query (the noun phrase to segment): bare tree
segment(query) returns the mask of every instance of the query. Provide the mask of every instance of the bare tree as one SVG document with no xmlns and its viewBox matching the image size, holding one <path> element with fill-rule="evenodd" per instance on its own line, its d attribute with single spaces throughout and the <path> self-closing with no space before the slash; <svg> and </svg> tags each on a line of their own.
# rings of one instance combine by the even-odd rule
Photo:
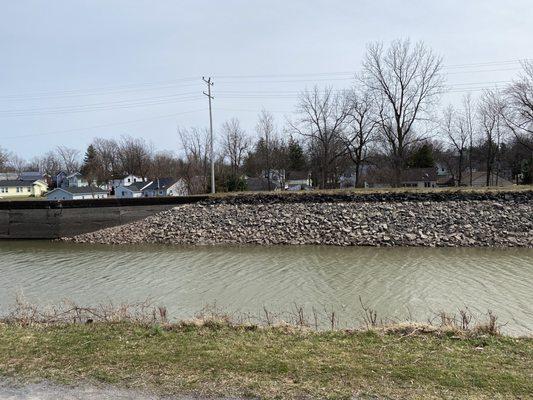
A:
<svg viewBox="0 0 533 400">
<path fill-rule="evenodd" d="M 348 124 L 343 132 L 342 137 L 348 153 L 355 166 L 355 186 L 359 186 L 360 182 L 361 168 L 363 163 L 367 161 L 369 143 L 374 139 L 379 127 L 379 123 L 376 117 L 376 109 L 374 100 L 369 92 L 356 89 L 348 94 L 350 102 Z"/>
<path fill-rule="evenodd" d="M 478 114 L 480 122 L 480 127 L 485 139 L 486 153 L 485 159 L 487 172 L 486 185 L 489 186 L 493 183 L 497 184 L 498 176 L 498 171 L 496 171 L 496 181 L 492 180 L 494 172 L 494 165 L 496 161 L 502 137 L 502 112 L 503 108 L 500 93 L 490 90 L 485 90 L 480 98 L 478 109 Z"/>
<path fill-rule="evenodd" d="M 12 154 L 9 159 L 7 165 L 9 169 L 19 174 L 24 171 L 27 165 L 27 161 L 15 154 Z"/>
<path fill-rule="evenodd" d="M 402 169 L 405 165 L 407 150 L 410 146 L 423 139 L 415 130 L 415 122 L 428 118 L 431 110 L 443 89 L 443 78 L 441 74 L 441 68 L 442 60 L 421 42 L 413 44 L 408 40 L 396 40 L 385 50 L 381 42 L 370 44 L 364 61 L 361 81 L 374 96 L 379 105 L 379 115 L 381 133 L 389 151 L 399 180 Z"/>
<path fill-rule="evenodd" d="M 470 93 L 469 93 L 463 97 L 462 104 L 462 113 L 463 125 L 468 137 L 469 144 L 468 153 L 469 184 L 471 187 L 473 183 L 473 144 L 475 132 L 475 128 L 474 124 L 475 118 L 475 111 L 472 102 L 472 98 Z"/>
<path fill-rule="evenodd" d="M 265 144 L 264 149 L 264 155 L 265 165 L 267 173 L 267 182 L 269 192 L 272 188 L 271 181 L 272 176 L 271 169 L 271 160 L 272 144 L 275 140 L 274 136 L 275 134 L 275 130 L 274 119 L 273 115 L 265 110 L 262 110 L 259 116 L 258 122 L 256 128 L 259 137 L 263 139 Z"/>
<path fill-rule="evenodd" d="M 142 138 L 135 138 L 128 136 L 123 136 L 118 143 L 119 153 L 119 158 L 121 162 L 121 167 L 124 172 L 138 175 L 143 178 L 147 178 L 150 170 L 153 153 L 153 146 Z"/>
<path fill-rule="evenodd" d="M 48 152 L 41 156 L 36 158 L 35 162 L 38 166 L 38 170 L 43 173 L 52 176 L 60 172 L 62 168 L 62 161 L 56 152 L 52 151 L 48 151 Z"/>
<path fill-rule="evenodd" d="M 239 120 L 233 117 L 231 120 L 224 122 L 222 127 L 223 135 L 223 151 L 225 156 L 229 160 L 233 177 L 237 177 L 245 156 L 249 150 L 250 144 L 250 140 L 245 131 L 241 128 Z"/>
<path fill-rule="evenodd" d="M 172 152 L 168 151 L 160 151 L 154 155 L 150 171 L 151 178 L 157 178 L 170 177 L 175 178 L 179 177 L 180 173 L 180 163 L 178 159 Z"/>
<path fill-rule="evenodd" d="M 62 167 L 66 173 L 72 173 L 78 171 L 80 164 L 79 158 L 80 154 L 79 150 L 71 148 L 64 146 L 57 146 L 56 151 L 58 156 L 61 161 Z"/>
<path fill-rule="evenodd" d="M 178 127 L 178 133 L 181 143 L 181 149 L 185 157 L 184 173 L 188 186 L 189 193 L 197 194 L 198 193 L 206 193 L 208 189 L 208 182 L 210 170 L 210 153 L 211 145 L 209 132 L 207 129 L 191 128 L 182 128 Z"/>
<path fill-rule="evenodd" d="M 4 172 L 8 166 L 8 164 L 10 156 L 10 152 L 7 150 L 1 147 L 0 148 L 0 172 Z"/>
<path fill-rule="evenodd" d="M 455 174 L 460 185 L 462 182 L 462 175 L 464 167 L 464 159 L 469 137 L 468 124 L 465 117 L 461 115 L 450 105 L 449 107 L 445 109 L 441 122 L 441 128 L 444 134 L 451 144 L 454 152 L 457 154 L 457 162 Z"/>
<path fill-rule="evenodd" d="M 120 150 L 117 142 L 113 139 L 95 138 L 92 142 L 92 146 L 94 147 L 100 168 L 99 169 L 98 181 L 107 181 L 111 179 L 120 177 L 124 174 L 124 170 L 122 169 L 121 162 L 119 155 Z"/>
<path fill-rule="evenodd" d="M 330 180 L 331 167 L 338 158 L 346 154 L 346 147 L 343 141 L 343 133 L 350 115 L 350 99 L 345 93 L 334 92 L 332 88 L 325 88 L 322 92 L 316 87 L 311 91 L 301 92 L 297 108 L 298 118 L 296 122 L 289 122 L 291 129 L 297 133 L 309 139 L 319 161 L 320 165 L 320 188 L 326 188 Z"/>
<path fill-rule="evenodd" d="M 527 136 L 533 137 L 533 62 L 529 61 L 522 62 L 523 72 L 519 79 L 515 81 L 509 86 L 505 92 L 506 96 L 506 106 L 502 115 L 507 126 L 515 135 L 518 141 L 524 146 L 533 151 Z M 526 140 L 521 139 L 524 135 Z"/>
</svg>

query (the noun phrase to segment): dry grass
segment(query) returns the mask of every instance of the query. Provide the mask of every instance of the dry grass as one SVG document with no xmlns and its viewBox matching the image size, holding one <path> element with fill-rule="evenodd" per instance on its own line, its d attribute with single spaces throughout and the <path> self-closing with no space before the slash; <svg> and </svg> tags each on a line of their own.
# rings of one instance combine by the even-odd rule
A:
<svg viewBox="0 0 533 400">
<path fill-rule="evenodd" d="M 533 191 L 533 185 L 512 185 L 514 186 L 502 187 L 491 186 L 489 187 L 453 187 L 431 188 L 358 188 L 336 189 L 326 189 L 307 191 L 274 191 L 252 192 L 248 191 L 238 192 L 229 192 L 217 193 L 209 196 L 215 198 L 220 198 L 244 195 L 278 195 L 295 196 L 307 194 L 339 195 L 352 194 L 361 194 L 365 195 L 372 194 L 401 193 L 479 193 L 483 194 L 490 193 L 516 193 Z"/>
<path fill-rule="evenodd" d="M 42 310 L 18 298 L 9 315 L 0 322 L 0 376 L 23 380 L 49 380 L 60 383 L 103 382 L 121 386 L 154 390 L 163 394 L 192 394 L 276 398 L 347 398 L 356 395 L 366 398 L 413 398 L 421 399 L 444 398 L 526 398 L 533 390 L 532 376 L 533 338 L 512 338 L 499 335 L 496 317 L 490 312 L 486 320 L 476 324 L 467 310 L 454 315 L 442 313 L 426 323 L 382 323 L 376 312 L 362 303 L 367 325 L 360 329 L 338 330 L 336 316 L 332 310 L 306 312 L 295 304 L 293 310 L 282 315 L 266 310 L 251 323 L 251 316 L 230 315 L 214 307 L 207 307 L 189 321 L 169 322 L 165 308 L 151 306 L 146 302 L 133 305 L 104 305 L 92 308 L 80 307 L 69 302 Z M 315 331 L 324 322 L 329 329 Z"/>
</svg>

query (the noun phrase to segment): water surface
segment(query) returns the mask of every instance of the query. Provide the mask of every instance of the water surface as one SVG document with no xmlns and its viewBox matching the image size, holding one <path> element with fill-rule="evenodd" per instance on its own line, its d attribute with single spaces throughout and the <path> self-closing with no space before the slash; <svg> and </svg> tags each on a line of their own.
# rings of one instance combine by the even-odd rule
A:
<svg viewBox="0 0 533 400">
<path fill-rule="evenodd" d="M 514 334 L 533 334 L 533 249 L 369 248 L 307 247 L 250 247 L 101 246 L 45 242 L 20 241 L 15 242 L 0 242 L 0 308 L 5 311 L 20 291 L 31 301 L 45 304 L 56 303 L 64 299 L 70 299 L 84 305 L 92 305 L 103 302 L 139 302 L 149 297 L 154 303 L 166 305 L 174 318 L 188 318 L 203 307 L 215 303 L 221 308 L 237 312 L 261 314 L 264 306 L 273 311 L 286 311 L 294 308 L 294 304 L 337 311 L 342 326 L 352 326 L 361 322 L 360 297 L 383 317 L 424 321 L 443 310 L 451 312 L 467 307 L 476 315 L 492 310 L 505 325 L 504 331 Z"/>
</svg>

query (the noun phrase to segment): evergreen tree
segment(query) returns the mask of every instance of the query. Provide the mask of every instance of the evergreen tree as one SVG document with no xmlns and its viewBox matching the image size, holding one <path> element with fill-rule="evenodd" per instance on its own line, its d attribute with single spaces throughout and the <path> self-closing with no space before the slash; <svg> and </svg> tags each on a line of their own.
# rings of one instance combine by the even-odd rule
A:
<svg viewBox="0 0 533 400">
<path fill-rule="evenodd" d="M 83 176 L 87 179 L 90 184 L 95 180 L 97 180 L 98 174 L 98 159 L 96 150 L 92 144 L 88 146 L 85 154 L 83 164 L 80 171 Z"/>
<path fill-rule="evenodd" d="M 306 161 L 303 149 L 302 148 L 298 141 L 295 140 L 291 137 L 289 140 L 288 146 L 289 170 L 300 171 L 304 170 L 306 166 Z"/>
<path fill-rule="evenodd" d="M 420 147 L 414 151 L 414 152 L 411 156 L 408 161 L 408 166 L 411 168 L 429 168 L 435 166 L 435 163 L 432 146 L 425 144 Z"/>
</svg>

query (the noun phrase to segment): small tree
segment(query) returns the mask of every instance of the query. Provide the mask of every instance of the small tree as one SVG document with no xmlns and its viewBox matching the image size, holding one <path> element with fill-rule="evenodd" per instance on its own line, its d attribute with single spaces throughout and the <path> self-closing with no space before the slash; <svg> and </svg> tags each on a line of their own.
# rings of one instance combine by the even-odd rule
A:
<svg viewBox="0 0 533 400">
<path fill-rule="evenodd" d="M 298 118 L 296 122 L 289 122 L 292 130 L 308 139 L 319 164 L 320 187 L 325 188 L 331 180 L 332 168 L 337 159 L 346 154 L 346 148 L 343 142 L 342 136 L 350 114 L 350 104 L 348 96 L 344 93 L 334 92 L 332 88 L 325 88 L 322 92 L 316 87 L 311 91 L 301 93 L 297 108 Z"/>
<path fill-rule="evenodd" d="M 245 156 L 249 149 L 250 141 L 245 131 L 241 128 L 239 120 L 235 118 L 225 122 L 222 127 L 223 135 L 223 146 L 224 154 L 228 159 L 231 167 L 231 171 L 233 178 L 237 178 Z"/>
</svg>

